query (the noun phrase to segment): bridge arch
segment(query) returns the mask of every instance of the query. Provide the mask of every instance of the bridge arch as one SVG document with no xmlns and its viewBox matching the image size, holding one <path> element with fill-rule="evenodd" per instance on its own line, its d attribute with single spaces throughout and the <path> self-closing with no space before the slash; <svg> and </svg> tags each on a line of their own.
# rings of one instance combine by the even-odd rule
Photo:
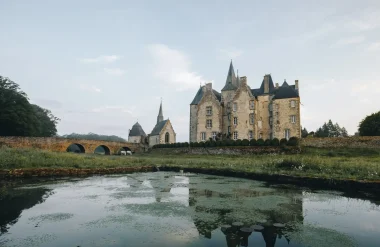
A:
<svg viewBox="0 0 380 247">
<path fill-rule="evenodd" d="M 95 154 L 110 155 L 111 153 L 110 148 L 105 145 L 100 145 L 96 147 L 94 151 Z"/>
<path fill-rule="evenodd" d="M 82 153 L 85 153 L 85 150 L 84 146 L 78 143 L 73 143 L 71 144 L 67 147 L 66 152 Z"/>
</svg>

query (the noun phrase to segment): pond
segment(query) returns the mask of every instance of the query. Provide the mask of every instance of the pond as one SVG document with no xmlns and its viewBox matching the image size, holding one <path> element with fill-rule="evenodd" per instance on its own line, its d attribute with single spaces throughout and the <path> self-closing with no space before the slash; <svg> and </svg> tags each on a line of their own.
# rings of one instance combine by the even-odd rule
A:
<svg viewBox="0 0 380 247">
<path fill-rule="evenodd" d="M 340 246 L 380 246 L 380 203 L 373 200 L 353 198 L 336 191 L 321 191 L 284 184 L 272 184 L 251 180 L 207 175 L 161 172 L 123 175 L 96 176 L 87 178 L 73 178 L 54 180 L 17 182 L 0 187 L 0 246 L 8 247 L 13 246 L 71 246 L 75 247 L 96 246 L 226 246 L 274 246 L 278 247 L 325 246 L 333 247 Z"/>
</svg>

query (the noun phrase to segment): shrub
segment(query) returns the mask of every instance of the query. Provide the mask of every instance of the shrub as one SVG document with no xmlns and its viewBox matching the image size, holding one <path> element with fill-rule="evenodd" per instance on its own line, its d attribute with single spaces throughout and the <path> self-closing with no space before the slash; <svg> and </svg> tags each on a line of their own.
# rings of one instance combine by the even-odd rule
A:
<svg viewBox="0 0 380 247">
<path fill-rule="evenodd" d="M 249 146 L 250 143 L 248 139 L 243 139 L 241 144 L 243 145 L 241 146 Z"/>
<path fill-rule="evenodd" d="M 257 140 L 257 146 L 264 146 L 265 145 L 265 141 L 261 138 Z"/>
<path fill-rule="evenodd" d="M 235 141 L 234 146 L 242 146 L 242 140 L 239 139 Z"/>
<path fill-rule="evenodd" d="M 210 141 L 210 145 L 209 143 L 210 147 L 215 147 L 216 146 L 216 142 L 214 140 Z"/>
<path fill-rule="evenodd" d="M 217 147 L 224 146 L 224 145 L 223 141 L 217 141 L 216 144 Z"/>
<path fill-rule="evenodd" d="M 275 138 L 274 137 L 271 141 L 271 146 L 279 146 L 280 144 L 280 143 L 279 139 Z"/>
<path fill-rule="evenodd" d="M 299 138 L 295 137 L 291 137 L 288 142 L 287 145 L 290 146 L 299 146 Z"/>
<path fill-rule="evenodd" d="M 287 145 L 288 142 L 287 139 L 283 138 L 280 140 L 280 146 L 284 146 Z"/>
<path fill-rule="evenodd" d="M 266 139 L 264 143 L 264 146 L 270 146 L 271 144 L 271 140 L 270 139 Z"/>
<path fill-rule="evenodd" d="M 249 141 L 249 145 L 252 146 L 257 146 L 257 142 L 256 139 L 252 139 Z"/>
<path fill-rule="evenodd" d="M 183 143 L 184 145 L 182 146 L 186 147 L 189 147 L 189 143 L 187 142 Z"/>
</svg>

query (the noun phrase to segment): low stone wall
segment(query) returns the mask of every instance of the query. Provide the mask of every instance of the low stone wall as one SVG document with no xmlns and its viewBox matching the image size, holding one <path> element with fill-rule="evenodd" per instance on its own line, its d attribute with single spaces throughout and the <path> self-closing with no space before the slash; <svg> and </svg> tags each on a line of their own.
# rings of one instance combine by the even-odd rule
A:
<svg viewBox="0 0 380 247">
<path fill-rule="evenodd" d="M 218 155 L 222 154 L 227 155 L 234 155 L 257 154 L 293 154 L 300 153 L 301 149 L 298 147 L 267 147 L 269 146 L 261 147 L 256 146 L 250 147 L 251 146 L 234 147 L 228 146 L 230 147 L 206 147 L 208 148 L 201 147 L 197 147 L 165 148 L 156 148 L 151 150 L 151 153 L 162 154 L 191 154 L 202 155 L 207 154 L 214 155 Z"/>
<path fill-rule="evenodd" d="M 340 137 L 330 138 L 318 138 L 314 137 L 310 138 L 305 138 L 301 139 L 301 146 L 306 147 L 330 148 L 379 148 L 380 150 L 380 136 L 360 137 L 354 136 L 356 137 L 344 137 L 338 138 Z"/>
</svg>

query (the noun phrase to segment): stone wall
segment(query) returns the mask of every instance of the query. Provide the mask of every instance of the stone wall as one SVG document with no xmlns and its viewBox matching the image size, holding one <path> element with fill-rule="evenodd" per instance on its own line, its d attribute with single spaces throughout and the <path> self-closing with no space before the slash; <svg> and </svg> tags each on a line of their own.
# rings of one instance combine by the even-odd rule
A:
<svg viewBox="0 0 380 247">
<path fill-rule="evenodd" d="M 379 148 L 380 150 L 380 136 L 362 137 L 358 137 L 354 136 L 356 137 L 336 138 L 315 138 L 317 137 L 309 138 L 305 138 L 301 139 L 301 146 L 307 147 L 330 148 Z"/>
<path fill-rule="evenodd" d="M 202 99 L 198 105 L 197 118 L 197 125 L 196 130 L 197 128 L 196 142 L 202 142 L 201 136 L 201 132 L 205 133 L 206 136 L 205 141 L 210 140 L 208 139 L 212 137 L 212 133 L 215 132 L 217 133 L 222 132 L 222 110 L 219 102 L 216 98 L 212 91 L 211 85 L 208 87 L 210 88 L 204 87 L 205 91 Z M 207 120 L 212 120 L 212 127 L 208 128 L 206 125 Z M 207 115 L 207 107 L 212 107 L 212 115 Z"/>
<path fill-rule="evenodd" d="M 288 98 L 286 99 L 275 99 L 273 102 L 273 138 L 277 138 L 280 139 L 285 138 L 285 129 L 290 129 L 290 137 L 294 136 L 300 138 L 301 136 L 300 110 L 300 98 Z M 294 115 L 296 119 L 295 123 L 291 123 L 291 116 Z M 291 101 L 295 101 L 295 107 L 291 107 Z"/>
<path fill-rule="evenodd" d="M 78 144 L 84 147 L 86 153 L 94 153 L 95 149 L 99 146 L 103 145 L 109 148 L 111 154 L 116 154 L 119 150 L 119 149 L 124 147 L 129 149 L 134 152 L 140 152 L 143 150 L 143 146 L 137 143 L 121 142 L 100 141 L 96 140 L 92 140 L 72 139 L 49 137 L 50 138 L 40 137 L 0 137 L 0 146 L 5 145 L 12 148 L 34 148 L 47 150 L 51 151 L 62 152 L 66 152 L 67 148 L 72 144 Z"/>
<path fill-rule="evenodd" d="M 294 154 L 302 152 L 299 147 L 286 147 L 286 149 L 279 147 L 261 147 L 255 146 L 253 147 L 209 147 L 205 148 L 201 147 L 181 148 L 160 148 L 152 149 L 150 153 L 159 154 L 184 154 L 205 155 L 238 155 L 261 154 Z"/>
<path fill-rule="evenodd" d="M 250 124 L 250 114 L 254 114 L 255 110 L 250 108 L 250 101 L 256 101 L 245 82 L 239 86 L 233 99 L 231 103 L 231 138 L 234 139 L 234 132 L 237 132 L 238 136 L 237 139 L 249 139 L 249 131 L 254 131 L 254 124 Z M 238 108 L 234 112 L 233 105 L 234 103 L 236 103 Z M 237 125 L 234 125 L 234 117 L 238 118 L 237 119 Z"/>
</svg>

